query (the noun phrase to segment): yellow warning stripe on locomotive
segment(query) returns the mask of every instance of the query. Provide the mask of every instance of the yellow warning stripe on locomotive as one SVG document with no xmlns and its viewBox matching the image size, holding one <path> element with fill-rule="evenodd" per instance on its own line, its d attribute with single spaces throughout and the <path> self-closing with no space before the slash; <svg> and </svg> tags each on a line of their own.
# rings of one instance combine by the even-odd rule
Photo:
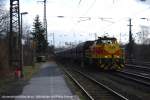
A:
<svg viewBox="0 0 150 100">
<path fill-rule="evenodd" d="M 113 55 L 91 55 L 91 58 L 115 58 L 113 59 L 118 58 L 122 58 L 122 56 L 115 55 L 111 56 Z"/>
</svg>

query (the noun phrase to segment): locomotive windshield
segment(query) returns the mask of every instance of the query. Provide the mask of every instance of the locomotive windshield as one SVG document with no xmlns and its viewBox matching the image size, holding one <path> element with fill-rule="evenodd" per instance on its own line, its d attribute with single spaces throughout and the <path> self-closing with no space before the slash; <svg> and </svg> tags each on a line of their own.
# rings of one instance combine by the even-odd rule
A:
<svg viewBox="0 0 150 100">
<path fill-rule="evenodd" d="M 96 44 L 112 44 L 117 43 L 116 39 L 114 38 L 106 38 L 102 39 L 104 38 L 98 38 L 100 39 L 96 40 Z"/>
</svg>

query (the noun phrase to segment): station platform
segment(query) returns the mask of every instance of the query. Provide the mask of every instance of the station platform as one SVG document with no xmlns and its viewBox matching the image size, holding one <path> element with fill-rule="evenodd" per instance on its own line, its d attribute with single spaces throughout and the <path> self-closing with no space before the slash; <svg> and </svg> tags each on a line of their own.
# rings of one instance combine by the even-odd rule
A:
<svg viewBox="0 0 150 100">
<path fill-rule="evenodd" d="M 64 78 L 64 75 L 60 68 L 59 68 L 55 62 L 49 62 L 41 65 L 40 70 L 29 82 L 29 84 L 24 87 L 22 94 L 16 97 L 15 100 L 79 100 L 79 97 L 75 95 L 72 92 L 66 82 Z"/>
</svg>

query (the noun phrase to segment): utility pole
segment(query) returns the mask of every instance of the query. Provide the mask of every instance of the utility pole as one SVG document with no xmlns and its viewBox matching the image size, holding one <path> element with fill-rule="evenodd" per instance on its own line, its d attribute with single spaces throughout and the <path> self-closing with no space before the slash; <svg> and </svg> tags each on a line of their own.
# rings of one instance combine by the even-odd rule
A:
<svg viewBox="0 0 150 100">
<path fill-rule="evenodd" d="M 95 37 L 95 41 L 97 38 L 97 33 L 94 33 Z"/>
<path fill-rule="evenodd" d="M 20 54 L 21 66 L 20 64 L 21 68 L 21 77 L 24 77 L 23 72 L 24 61 L 23 56 L 23 48 L 22 39 L 23 33 L 23 29 L 22 25 L 23 27 L 22 22 L 23 21 L 22 16 L 25 14 L 29 14 L 27 12 L 23 12 L 19 14 L 21 14 L 21 20 L 20 27 L 21 25 L 20 30 L 20 41 L 21 39 L 20 43 L 21 45 L 20 50 L 21 54 Z"/>
<path fill-rule="evenodd" d="M 45 0 L 43 1 L 37 1 L 39 2 L 43 2 L 44 6 L 44 10 L 43 23 L 45 31 L 46 42 L 48 43 L 48 39 L 47 34 L 47 24 L 46 11 L 46 2 L 48 1 Z M 47 43 L 46 51 L 46 55 L 48 52 L 48 44 Z"/>
<path fill-rule="evenodd" d="M 21 50 L 20 52 L 21 44 L 21 40 L 20 35 L 21 37 L 20 32 L 20 11 L 19 4 L 19 0 L 10 0 L 10 26 L 9 41 L 9 63 L 10 67 L 13 67 L 13 69 L 19 67 L 20 70 L 21 68 L 21 62 L 22 62 L 20 58 Z"/>
<path fill-rule="evenodd" d="M 120 34 L 120 41 L 119 41 L 121 45 L 121 32 Z"/>
<path fill-rule="evenodd" d="M 53 32 L 53 46 L 55 49 L 55 34 Z"/>
<path fill-rule="evenodd" d="M 129 28 L 129 40 L 128 47 L 129 59 L 132 59 L 132 55 L 133 51 L 132 53 L 133 46 L 133 42 L 132 31 L 132 26 L 133 26 L 131 21 L 131 17 L 129 20 L 129 26 L 128 24 Z"/>
<path fill-rule="evenodd" d="M 132 27 L 133 25 L 131 23 L 131 17 L 129 20 L 129 26 L 128 24 L 129 28 L 129 43 L 131 44 L 133 39 L 132 36 Z"/>
</svg>

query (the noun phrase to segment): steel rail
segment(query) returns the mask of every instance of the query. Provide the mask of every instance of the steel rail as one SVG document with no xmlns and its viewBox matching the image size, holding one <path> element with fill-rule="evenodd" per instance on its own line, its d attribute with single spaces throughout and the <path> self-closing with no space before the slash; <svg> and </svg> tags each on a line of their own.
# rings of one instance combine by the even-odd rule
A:
<svg viewBox="0 0 150 100">
<path fill-rule="evenodd" d="M 143 79 L 148 80 L 146 81 L 150 81 L 150 78 L 142 76 L 143 75 L 139 75 L 127 72 L 123 71 L 119 71 L 118 70 L 119 74 L 116 73 L 116 75 L 118 75 L 127 79 L 129 79 L 137 82 L 144 85 L 150 86 L 150 83 L 142 80 Z M 126 75 L 128 76 L 125 76 Z M 140 78 L 142 79 L 139 79 Z"/>
<path fill-rule="evenodd" d="M 130 75 L 141 78 L 145 79 L 150 81 L 150 78 L 148 77 L 147 77 L 133 73 L 130 73 L 126 71 L 119 71 L 122 73 Z"/>
<path fill-rule="evenodd" d="M 132 59 L 134 60 L 126 60 L 129 62 L 138 62 L 144 64 L 148 64 L 149 66 L 150 62 L 146 61 L 145 62 L 139 61 Z"/>
<path fill-rule="evenodd" d="M 128 99 L 119 93 L 118 93 L 112 89 L 102 83 L 97 81 L 91 77 L 87 75 L 86 75 L 83 73 L 79 71 L 75 71 L 81 74 L 92 81 L 101 86 L 110 92 L 114 94 L 123 100 L 128 100 Z"/>
<path fill-rule="evenodd" d="M 150 72 L 150 68 L 149 68 L 145 66 L 134 65 L 130 64 L 126 64 L 126 66 L 131 67 L 132 67 L 145 70 L 149 70 Z"/>
<path fill-rule="evenodd" d="M 94 100 L 94 99 L 82 86 L 70 73 L 65 69 L 63 67 L 64 72 L 71 78 L 69 79 L 72 79 L 75 83 L 87 96 L 90 100 Z"/>
</svg>

